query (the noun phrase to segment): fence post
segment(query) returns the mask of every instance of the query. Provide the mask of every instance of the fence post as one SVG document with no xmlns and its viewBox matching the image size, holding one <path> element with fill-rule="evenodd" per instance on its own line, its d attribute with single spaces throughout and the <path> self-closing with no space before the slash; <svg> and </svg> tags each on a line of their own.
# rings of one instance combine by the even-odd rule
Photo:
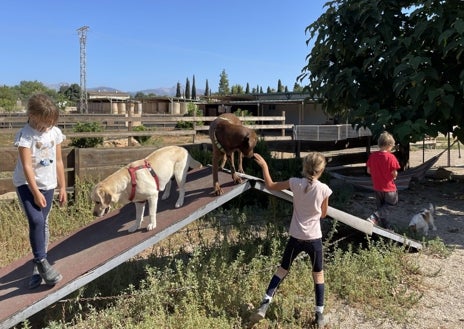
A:
<svg viewBox="0 0 464 329">
<path fill-rule="evenodd" d="M 197 118 L 197 107 L 194 103 L 194 111 L 193 118 L 194 116 L 193 127 L 194 132 L 193 137 L 193 143 L 195 143 L 196 139 L 196 126 L 197 120 L 196 122 Z"/>
<path fill-rule="evenodd" d="M 284 111 L 282 111 L 283 120 L 282 121 L 282 125 L 285 125 L 286 119 L 285 121 L 286 116 L 286 112 Z M 285 136 L 285 128 L 282 128 L 281 132 L 282 130 L 282 132 L 281 136 Z"/>
<path fill-rule="evenodd" d="M 132 131 L 133 122 L 132 121 L 132 113 L 130 105 L 129 107 L 129 111 L 127 111 L 127 115 L 129 119 L 128 122 L 128 130 L 129 132 Z M 133 136 L 128 136 L 128 143 L 127 141 L 128 146 L 132 146 L 132 141 L 131 137 Z"/>
</svg>

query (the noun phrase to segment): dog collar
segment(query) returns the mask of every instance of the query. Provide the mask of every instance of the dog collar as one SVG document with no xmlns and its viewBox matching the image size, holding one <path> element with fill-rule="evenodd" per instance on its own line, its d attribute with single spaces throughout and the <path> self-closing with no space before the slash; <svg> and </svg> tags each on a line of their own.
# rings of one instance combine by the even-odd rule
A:
<svg viewBox="0 0 464 329">
<path fill-rule="evenodd" d="M 216 135 L 216 129 L 214 132 L 214 141 L 213 141 L 216 146 L 222 153 L 226 153 L 225 149 L 223 147 L 219 142 Z M 221 119 L 227 121 L 231 123 L 231 120 L 228 118 L 223 117 L 219 116 L 218 119 Z"/>
<path fill-rule="evenodd" d="M 156 183 L 157 190 L 159 191 L 159 181 L 158 177 L 148 161 L 145 158 L 144 163 L 144 164 L 139 166 L 133 167 L 128 167 L 128 169 L 131 179 L 131 183 L 132 187 L 131 189 L 131 193 L 129 197 L 129 201 L 131 201 L 134 199 L 136 190 L 136 179 L 135 172 L 140 169 L 148 169 L 150 173 L 153 177 Z"/>
<path fill-rule="evenodd" d="M 214 141 L 213 141 L 216 146 L 220 152 L 221 151 L 222 153 L 226 153 L 224 148 L 223 147 L 219 142 L 216 135 L 216 131 L 214 131 Z"/>
</svg>

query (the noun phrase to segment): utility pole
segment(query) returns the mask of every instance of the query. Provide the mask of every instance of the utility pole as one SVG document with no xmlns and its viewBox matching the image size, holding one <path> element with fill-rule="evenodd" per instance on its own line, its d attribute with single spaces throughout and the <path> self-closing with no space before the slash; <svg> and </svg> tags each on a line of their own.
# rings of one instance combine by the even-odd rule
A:
<svg viewBox="0 0 464 329">
<path fill-rule="evenodd" d="M 79 113 L 88 113 L 88 99 L 86 87 L 86 34 L 89 27 L 87 26 L 83 26 L 77 29 L 80 41 L 80 96 Z"/>
</svg>

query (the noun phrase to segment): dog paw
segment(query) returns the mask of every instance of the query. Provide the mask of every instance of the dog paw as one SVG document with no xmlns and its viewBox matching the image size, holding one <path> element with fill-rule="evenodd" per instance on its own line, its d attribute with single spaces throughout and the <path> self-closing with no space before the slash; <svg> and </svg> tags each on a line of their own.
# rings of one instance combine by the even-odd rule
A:
<svg viewBox="0 0 464 329">
<path fill-rule="evenodd" d="M 178 202 L 175 204 L 175 208 L 179 208 L 183 206 L 183 202 Z"/>
<path fill-rule="evenodd" d="M 222 195 L 224 193 L 219 183 L 217 182 L 215 183 L 214 184 L 214 189 L 213 193 L 217 196 Z"/>
<path fill-rule="evenodd" d="M 147 227 L 147 231 L 150 231 L 156 228 L 156 224 L 154 224 L 150 223 Z"/>
<path fill-rule="evenodd" d="M 139 227 L 136 225 L 134 225 L 132 226 L 128 229 L 129 234 L 130 233 L 132 233 L 136 231 Z"/>
<path fill-rule="evenodd" d="M 224 193 L 222 189 L 223 188 L 218 188 L 220 189 L 215 189 L 214 192 L 215 195 L 218 196 L 223 195 Z"/>
<path fill-rule="evenodd" d="M 235 184 L 241 184 L 242 182 L 242 180 L 240 176 L 236 173 L 235 172 L 232 176 L 232 178 Z"/>
</svg>

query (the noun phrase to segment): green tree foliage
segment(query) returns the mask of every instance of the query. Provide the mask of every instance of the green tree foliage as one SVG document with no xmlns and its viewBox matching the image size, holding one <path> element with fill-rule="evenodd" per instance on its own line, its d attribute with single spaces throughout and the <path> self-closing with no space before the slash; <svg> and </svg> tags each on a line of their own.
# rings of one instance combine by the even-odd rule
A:
<svg viewBox="0 0 464 329">
<path fill-rule="evenodd" d="M 188 78 L 186 78 L 185 96 L 186 99 L 191 99 L 190 82 Z"/>
<path fill-rule="evenodd" d="M 36 81 L 21 81 L 19 85 L 19 86 L 14 87 L 18 89 L 20 99 L 22 100 L 26 100 L 32 95 L 38 93 L 44 93 L 52 97 L 53 98 L 55 98 L 56 93 L 55 91 L 50 89 L 40 82 Z"/>
<path fill-rule="evenodd" d="M 8 111 L 15 111 L 21 109 L 17 105 L 17 101 L 21 101 L 23 105 L 27 103 L 27 101 L 31 95 L 38 93 L 42 93 L 46 94 L 52 98 L 57 104 L 62 102 L 66 99 L 54 90 L 47 87 L 40 82 L 36 81 L 21 81 L 20 84 L 12 87 L 6 86 L 0 87 L 0 106 L 3 110 Z"/>
<path fill-rule="evenodd" d="M 307 64 L 298 78 L 299 82 L 309 79 L 307 87 L 313 97 L 321 98 L 328 113 L 340 115 L 351 123 L 369 127 L 375 136 L 386 128 L 404 145 L 420 140 L 426 135 L 436 136 L 440 132 L 444 134 L 451 132 L 463 142 L 464 136 L 462 128 L 464 117 L 463 107 L 464 75 L 463 53 L 464 33 L 464 2 L 429 0 L 418 1 L 396 0 L 377 1 L 367 0 L 336 0 L 326 3 L 326 12 L 305 29 L 309 36 L 307 43 L 314 39 L 314 46 L 307 57 Z"/>
<path fill-rule="evenodd" d="M 220 75 L 220 78 L 218 92 L 221 95 L 226 95 L 230 93 L 229 85 L 229 81 L 228 76 L 225 70 L 226 69 L 223 69 Z"/>
<path fill-rule="evenodd" d="M 278 81 L 277 92 L 281 93 L 284 92 L 284 85 L 283 87 L 282 83 L 280 79 Z"/>
<path fill-rule="evenodd" d="M 176 93 L 176 97 L 178 98 L 182 97 L 181 88 L 180 82 L 177 82 Z"/>
<path fill-rule="evenodd" d="M 134 96 L 135 99 L 142 99 L 146 97 L 146 95 L 142 92 L 138 91 L 140 92 L 137 92 Z"/>
<path fill-rule="evenodd" d="M 204 96 L 209 96 L 209 88 L 208 79 L 206 79 L 205 89 L 204 94 Z"/>
<path fill-rule="evenodd" d="M 248 82 L 246 85 L 245 94 L 250 94 L 250 87 Z"/>
<path fill-rule="evenodd" d="M 195 79 L 195 75 L 193 75 L 192 84 L 192 99 L 195 100 L 197 96 L 196 93 Z"/>
<path fill-rule="evenodd" d="M 296 82 L 295 81 L 293 88 L 293 92 L 303 92 L 303 87 Z"/>
<path fill-rule="evenodd" d="M 241 85 L 237 84 L 231 87 L 231 94 L 236 94 L 234 95 L 243 94 L 244 92 L 243 87 Z"/>
<path fill-rule="evenodd" d="M 80 99 L 80 93 L 81 89 L 79 85 L 75 83 L 68 86 L 61 86 L 59 91 L 58 94 L 64 95 L 66 98 L 70 103 L 70 105 L 77 105 Z"/>
<path fill-rule="evenodd" d="M 0 89 L 0 109 L 4 111 L 10 112 L 15 110 L 16 108 L 16 103 L 19 98 L 19 95 L 17 89 L 7 86 L 1 86 Z"/>
</svg>

